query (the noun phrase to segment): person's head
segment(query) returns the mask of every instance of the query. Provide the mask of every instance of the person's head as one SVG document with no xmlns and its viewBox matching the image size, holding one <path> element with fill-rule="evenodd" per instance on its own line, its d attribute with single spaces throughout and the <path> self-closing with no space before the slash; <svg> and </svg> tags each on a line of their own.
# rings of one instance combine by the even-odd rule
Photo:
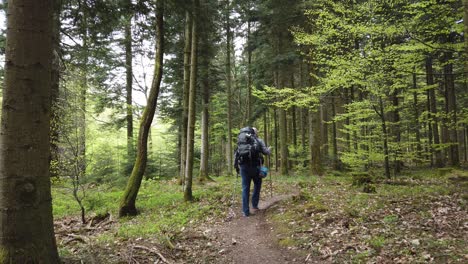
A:
<svg viewBox="0 0 468 264">
<path fill-rule="evenodd" d="M 257 128 L 254 127 L 252 128 L 256 136 L 257 135 L 258 137 L 258 132 Z"/>
</svg>

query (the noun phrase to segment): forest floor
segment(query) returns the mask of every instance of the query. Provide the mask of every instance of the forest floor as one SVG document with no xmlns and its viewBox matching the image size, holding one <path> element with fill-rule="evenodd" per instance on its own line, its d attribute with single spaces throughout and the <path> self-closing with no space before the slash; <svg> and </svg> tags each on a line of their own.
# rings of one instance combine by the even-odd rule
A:
<svg viewBox="0 0 468 264">
<path fill-rule="evenodd" d="M 370 194 L 363 192 L 362 187 L 353 185 L 356 180 L 348 174 L 334 173 L 321 177 L 273 177 L 273 181 L 264 182 L 260 210 L 250 217 L 243 217 L 240 208 L 240 194 L 233 193 L 232 179 L 224 181 L 219 179 L 202 187 L 208 190 L 206 196 L 201 195 L 194 203 L 201 207 L 191 208 L 174 201 L 160 212 L 150 208 L 137 217 L 121 221 L 113 218 L 112 209 L 109 214 L 96 215 L 84 225 L 78 223 L 78 218 L 66 216 L 56 220 L 56 234 L 61 255 L 64 263 L 273 263 L 468 263 L 468 172 L 462 170 L 430 171 L 413 171 L 392 180 L 385 180 L 374 177 Z M 181 221 L 182 225 L 175 225 L 179 217 L 169 219 L 173 222 L 170 229 L 159 228 L 142 234 L 128 234 L 130 225 L 142 229 L 157 225 L 156 214 L 166 214 L 164 210 L 188 211 L 189 218 Z M 178 215 L 173 211 L 169 215 Z M 127 233 L 123 236 L 122 229 Z"/>
</svg>

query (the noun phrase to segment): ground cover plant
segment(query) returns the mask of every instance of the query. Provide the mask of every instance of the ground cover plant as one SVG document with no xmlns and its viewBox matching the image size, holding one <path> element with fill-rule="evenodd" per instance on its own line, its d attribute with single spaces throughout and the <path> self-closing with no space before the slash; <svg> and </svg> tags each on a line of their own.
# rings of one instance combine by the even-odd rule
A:
<svg viewBox="0 0 468 264">
<path fill-rule="evenodd" d="M 270 195 L 270 182 L 265 180 L 262 200 L 266 201 L 280 195 L 297 191 L 297 195 L 290 199 L 276 203 L 264 211 L 266 216 L 260 220 L 268 226 L 264 231 L 271 244 L 296 256 L 296 261 L 336 263 L 366 263 L 370 262 L 387 263 L 463 263 L 467 261 L 468 212 L 468 172 L 456 169 L 440 175 L 437 171 L 419 170 L 389 181 L 374 177 L 375 192 L 365 194 L 361 186 L 353 185 L 353 174 L 343 173 L 336 175 L 332 172 L 320 177 L 291 176 L 287 177 L 273 176 Z M 235 245 L 222 244 L 220 235 L 231 240 L 229 233 L 222 234 L 212 231 L 228 226 L 230 222 L 240 218 L 240 183 L 238 178 L 220 177 L 200 187 L 194 194 L 195 202 L 183 202 L 181 186 L 175 181 L 148 180 L 143 182 L 139 203 L 141 211 L 137 217 L 116 219 L 117 209 L 116 197 L 120 195 L 121 189 L 95 185 L 96 190 L 85 204 L 89 212 L 88 224 L 79 224 L 79 207 L 65 208 L 63 204 L 74 204 L 63 195 L 63 188 L 54 187 L 55 224 L 60 252 L 66 263 L 92 262 L 109 263 L 153 263 L 157 261 L 172 263 L 222 263 L 228 252 L 235 249 Z"/>
</svg>

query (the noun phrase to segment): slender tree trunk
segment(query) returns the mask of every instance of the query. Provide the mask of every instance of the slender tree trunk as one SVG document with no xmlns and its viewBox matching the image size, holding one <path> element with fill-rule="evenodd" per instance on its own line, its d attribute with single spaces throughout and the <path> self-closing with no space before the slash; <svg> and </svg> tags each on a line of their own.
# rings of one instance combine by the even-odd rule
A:
<svg viewBox="0 0 468 264">
<path fill-rule="evenodd" d="M 251 67 L 252 57 L 252 52 L 250 44 L 251 40 L 251 26 L 250 17 L 247 19 L 249 19 L 247 23 L 247 50 L 248 62 L 247 69 L 248 79 L 247 86 L 248 84 L 247 104 L 247 110 L 246 121 L 250 120 L 252 114 L 251 111 L 252 105 L 251 107 L 252 87 L 252 71 Z"/>
<path fill-rule="evenodd" d="M 322 156 L 326 159 L 328 159 L 329 155 L 329 145 L 328 126 L 328 116 L 327 103 L 326 101 L 321 104 L 321 112 L 320 110 L 321 116 L 321 122 L 322 148 Z"/>
<path fill-rule="evenodd" d="M 380 112 L 379 116 L 381 117 L 381 124 L 383 136 L 383 140 L 384 158 L 384 162 L 385 176 L 387 179 L 391 179 L 390 170 L 389 156 L 388 141 L 388 136 L 387 123 L 386 121 L 384 107 L 382 98 L 380 96 L 379 101 Z"/>
<path fill-rule="evenodd" d="M 323 175 L 323 171 L 321 159 L 321 153 L 320 149 L 321 145 L 321 139 L 320 110 L 319 112 L 320 107 L 317 107 L 316 111 L 312 110 L 308 111 L 309 136 L 309 147 L 311 156 L 310 165 L 310 171 L 312 175 L 319 175 L 319 176 Z"/>
<path fill-rule="evenodd" d="M 146 170 L 148 150 L 148 136 L 156 109 L 157 103 L 163 71 L 164 37 L 163 17 L 164 9 L 164 0 L 156 0 L 156 33 L 155 62 L 154 75 L 148 100 L 147 105 L 144 110 L 141 118 L 138 139 L 136 158 L 133 169 L 120 203 L 119 212 L 120 217 L 132 215 L 137 215 L 137 210 L 135 204 L 137 196 L 145 170 Z"/>
<path fill-rule="evenodd" d="M 232 93 L 231 88 L 232 90 L 231 66 L 231 36 L 230 13 L 230 0 L 226 0 L 226 40 L 227 38 L 226 45 L 226 75 L 227 97 L 227 153 L 227 157 L 228 157 L 227 161 L 228 175 L 232 175 L 233 154 L 232 145 L 232 109 L 231 105 L 232 97 Z"/>
<path fill-rule="evenodd" d="M 192 186 L 194 155 L 194 138 L 196 115 L 196 100 L 195 102 L 197 83 L 198 57 L 198 31 L 199 15 L 200 0 L 194 0 L 193 16 L 192 31 L 191 60 L 190 81 L 190 85 L 188 115 L 187 138 L 187 148 L 185 172 L 184 201 L 193 201 Z"/>
<path fill-rule="evenodd" d="M 332 140 L 333 158 L 332 165 L 335 170 L 340 170 L 342 169 L 341 164 L 338 153 L 337 134 L 337 125 L 335 120 L 336 114 L 336 109 L 334 96 L 333 94 L 331 99 L 332 117 Z"/>
<path fill-rule="evenodd" d="M 133 133 L 133 111 L 132 102 L 133 80 L 133 73 L 132 60 L 133 56 L 132 45 L 132 19 L 133 15 L 129 15 L 126 22 L 124 32 L 125 30 L 125 55 L 126 77 L 126 111 L 127 133 L 127 156 L 129 165 L 134 161 L 134 156 Z M 128 5 L 131 6 L 132 5 L 131 0 L 128 0 Z"/>
<path fill-rule="evenodd" d="M 460 165 L 458 145 L 457 116 L 456 99 L 454 79 L 453 72 L 453 65 L 451 62 L 453 56 L 452 52 L 446 52 L 444 56 L 445 57 L 444 62 L 445 62 L 444 69 L 444 80 L 446 92 L 446 105 L 448 121 L 448 137 L 450 145 L 449 150 L 449 162 L 451 166 L 458 166 Z M 452 42 L 452 36 L 450 36 L 448 41 Z"/>
<path fill-rule="evenodd" d="M 417 78 L 416 73 L 414 68 L 413 79 L 413 95 L 414 109 L 415 127 L 414 129 L 416 141 L 416 146 L 417 154 L 416 152 L 417 163 L 419 163 L 421 159 L 421 154 L 422 150 L 421 143 L 420 137 L 421 139 L 420 132 L 419 116 L 418 101 L 418 95 L 416 90 L 417 88 Z"/>
<path fill-rule="evenodd" d="M 203 73 L 203 78 L 202 82 L 203 88 L 203 96 L 201 124 L 201 151 L 200 168 L 199 181 L 205 181 L 209 179 L 208 172 L 209 147 L 209 108 L 210 94 L 209 71 L 209 59 L 205 57 L 202 57 Z"/>
<path fill-rule="evenodd" d="M 5 85 L 3 95 L 0 140 L 0 224 L 1 228 L 0 235 L 0 263 L 60 263 L 55 241 L 52 211 L 52 204 L 49 167 L 50 150 L 51 85 L 53 50 L 53 15 L 54 4 L 53 0 L 36 1 L 18 0 L 8 2 L 7 17 L 7 34 L 5 64 Z"/>
<path fill-rule="evenodd" d="M 434 82 L 434 77 L 432 63 L 432 57 L 428 56 L 426 59 L 426 82 L 428 86 L 433 87 L 428 90 L 430 99 L 430 105 L 432 125 L 433 139 L 435 151 L 435 163 L 436 167 L 443 167 L 444 165 L 442 154 L 440 150 L 440 144 L 439 129 L 437 113 L 437 107 L 435 91 Z"/>
<path fill-rule="evenodd" d="M 289 173 L 288 158 L 288 154 L 287 133 L 287 125 L 286 114 L 286 110 L 282 109 L 278 109 L 279 115 L 279 139 L 281 144 L 280 145 L 281 158 L 280 171 L 281 175 L 288 175 Z"/>
<path fill-rule="evenodd" d="M 402 163 L 400 159 L 401 153 L 400 147 L 401 139 L 400 117 L 399 112 L 399 108 L 398 91 L 399 90 L 395 89 L 391 96 L 393 108 L 393 110 L 391 113 L 393 124 L 393 129 L 391 129 L 391 131 L 395 140 L 396 146 L 395 151 L 394 170 L 395 174 L 399 174 L 401 171 Z"/>
<path fill-rule="evenodd" d="M 434 151 L 433 140 L 433 132 L 431 120 L 430 115 L 431 117 L 431 111 L 430 98 L 430 94 L 429 90 L 426 90 L 426 94 L 427 100 L 426 105 L 427 103 L 427 108 L 426 106 L 428 113 L 427 123 L 428 149 L 428 159 L 430 160 L 430 164 L 432 168 L 434 165 L 434 159 L 433 155 Z"/>
<path fill-rule="evenodd" d="M 61 51 L 60 46 L 60 33 L 61 25 L 60 14 L 62 9 L 62 5 L 61 0 L 53 0 L 54 4 L 53 30 L 52 33 L 53 41 L 52 39 L 53 47 L 53 57 L 51 73 L 51 100 L 52 104 L 51 113 L 51 123 L 50 140 L 51 156 L 50 169 L 51 177 L 58 177 L 59 149 L 58 143 L 59 141 L 59 137 L 60 109 L 58 105 L 59 101 L 60 91 L 60 55 Z"/>
<path fill-rule="evenodd" d="M 184 57 L 184 72 L 183 95 L 182 111 L 181 138 L 180 157 L 179 174 L 181 183 L 185 183 L 185 173 L 187 142 L 187 135 L 188 113 L 189 96 L 190 84 L 191 53 L 192 37 L 192 16 L 191 11 L 187 9 L 186 11 L 185 32 Z"/>
<path fill-rule="evenodd" d="M 463 16 L 464 22 L 464 52 L 465 50 L 464 59 L 464 69 L 465 75 L 464 73 L 465 81 L 465 89 L 467 89 L 468 91 L 468 0 L 463 0 L 464 10 Z"/>
<path fill-rule="evenodd" d="M 274 115 L 274 135 L 275 135 L 274 139 L 275 145 L 275 169 L 277 173 L 278 171 L 279 163 L 278 146 L 278 125 L 277 108 L 273 109 Z"/>
</svg>

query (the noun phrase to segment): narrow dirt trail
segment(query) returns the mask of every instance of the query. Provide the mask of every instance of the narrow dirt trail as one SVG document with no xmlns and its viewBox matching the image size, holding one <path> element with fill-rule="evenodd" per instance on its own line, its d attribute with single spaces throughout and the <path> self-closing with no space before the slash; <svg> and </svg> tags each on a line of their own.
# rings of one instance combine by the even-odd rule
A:
<svg viewBox="0 0 468 264">
<path fill-rule="evenodd" d="M 266 217 L 266 213 L 270 207 L 279 201 L 292 198 L 295 195 L 283 195 L 270 198 L 265 201 L 260 201 L 259 210 L 249 217 L 242 217 L 240 208 L 233 209 L 237 212 L 231 221 L 227 222 L 213 230 L 213 234 L 219 239 L 223 249 L 216 263 L 260 264 L 291 263 L 300 262 L 302 257 L 293 252 L 278 246 L 273 228 L 268 221 Z"/>
</svg>

